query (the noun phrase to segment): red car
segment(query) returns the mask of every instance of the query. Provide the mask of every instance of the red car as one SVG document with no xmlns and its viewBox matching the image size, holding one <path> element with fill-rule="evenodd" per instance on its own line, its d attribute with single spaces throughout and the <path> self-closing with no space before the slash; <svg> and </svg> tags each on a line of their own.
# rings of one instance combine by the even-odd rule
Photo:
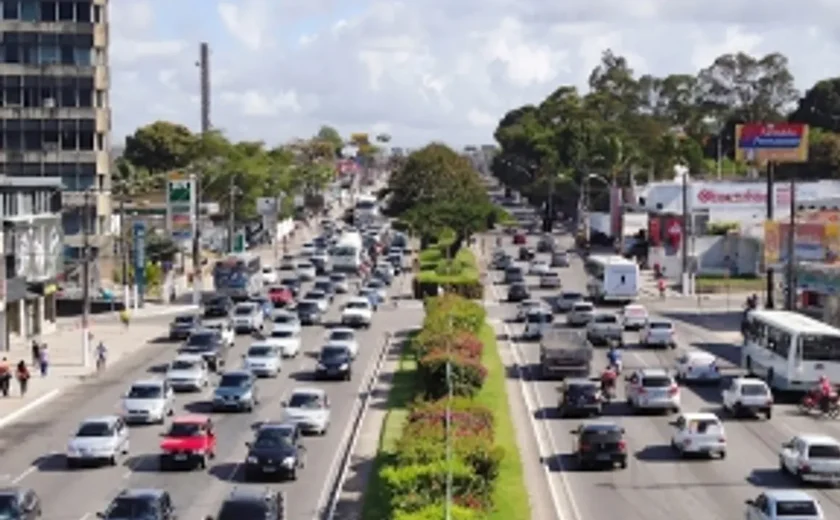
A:
<svg viewBox="0 0 840 520">
<path fill-rule="evenodd" d="M 163 439 L 160 444 L 159 466 L 160 470 L 206 468 L 208 460 L 215 458 L 216 444 L 216 437 L 211 419 L 202 415 L 188 415 L 174 418 L 168 432 L 162 435 Z"/>
<path fill-rule="evenodd" d="M 268 289 L 268 297 L 274 306 L 275 307 L 285 307 L 293 303 L 294 297 L 293 293 L 290 288 L 283 286 L 275 286 Z"/>
<path fill-rule="evenodd" d="M 518 245 L 523 245 L 527 243 L 527 239 L 526 235 L 522 232 L 516 232 L 514 235 L 513 240 L 513 244 Z"/>
</svg>

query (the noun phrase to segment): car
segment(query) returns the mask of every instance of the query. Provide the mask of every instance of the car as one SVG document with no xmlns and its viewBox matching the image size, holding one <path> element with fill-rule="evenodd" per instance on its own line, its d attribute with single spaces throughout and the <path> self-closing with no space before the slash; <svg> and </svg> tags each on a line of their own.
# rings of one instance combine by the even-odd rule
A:
<svg viewBox="0 0 840 520">
<path fill-rule="evenodd" d="M 348 276 L 344 273 L 331 273 L 329 278 L 333 285 L 337 294 L 344 294 L 348 293 L 350 289 L 350 285 Z"/>
<path fill-rule="evenodd" d="M 753 415 L 763 414 L 768 420 L 772 418 L 772 413 L 774 401 L 772 393 L 766 382 L 758 378 L 746 377 L 732 378 L 722 392 L 722 408 L 731 415 L 738 417 L 748 414 Z"/>
<path fill-rule="evenodd" d="M 329 399 L 325 390 L 321 388 L 306 387 L 294 389 L 288 400 L 282 403 L 284 411 L 284 420 L 300 424 L 302 432 L 325 435 L 329 428 L 331 416 Z"/>
<path fill-rule="evenodd" d="M 677 342 L 674 324 L 667 320 L 654 318 L 649 320 L 641 330 L 639 336 L 639 344 L 643 347 L 655 347 L 653 346 L 675 349 L 677 346 Z"/>
<path fill-rule="evenodd" d="M 391 250 L 386 257 L 387 262 L 393 267 L 395 274 L 400 274 L 403 270 L 404 259 L 402 251 Z"/>
<path fill-rule="evenodd" d="M 286 277 L 280 281 L 280 285 L 287 287 L 291 291 L 294 298 L 297 298 L 301 289 L 302 284 L 302 280 L 296 276 Z"/>
<path fill-rule="evenodd" d="M 745 520 L 826 520 L 827 518 L 824 514 L 819 502 L 804 491 L 798 490 L 788 490 L 773 489 L 764 491 L 755 498 L 745 500 L 746 509 Z"/>
<path fill-rule="evenodd" d="M 525 247 L 521 247 L 518 252 L 518 259 L 521 261 L 530 261 L 534 259 L 536 255 L 532 248 Z"/>
<path fill-rule="evenodd" d="M 712 457 L 716 456 L 723 460 L 726 456 L 727 442 L 724 425 L 714 413 L 705 412 L 682 413 L 669 424 L 675 428 L 671 438 L 671 447 L 679 456 L 684 458 L 688 455 L 702 455 Z"/>
<path fill-rule="evenodd" d="M 230 296 L 213 295 L 206 299 L 202 303 L 203 318 L 225 318 L 229 316 L 235 304 Z"/>
<path fill-rule="evenodd" d="M 320 324 L 323 322 L 324 314 L 318 301 L 304 299 L 298 302 L 296 309 L 301 325 L 311 325 Z"/>
<path fill-rule="evenodd" d="M 277 424 L 267 423 L 259 426 L 252 441 L 245 444 L 248 449 L 244 465 L 244 475 L 246 482 L 267 477 L 278 479 L 296 480 L 298 471 L 304 468 L 306 459 L 306 450 L 294 433 L 300 429 L 295 424 Z"/>
<path fill-rule="evenodd" d="M 517 302 L 521 302 L 529 298 L 530 298 L 530 292 L 526 284 L 517 282 L 519 283 L 514 283 L 509 286 L 507 294 L 507 301 L 512 303 Z"/>
<path fill-rule="evenodd" d="M 346 343 L 327 343 L 321 348 L 317 362 L 314 375 L 316 380 L 343 380 L 348 381 L 352 379 L 352 363 L 354 358 L 352 353 Z"/>
<path fill-rule="evenodd" d="M 278 349 L 278 354 L 285 358 L 292 358 L 296 357 L 300 354 L 302 341 L 301 337 L 300 328 L 291 325 L 275 324 L 270 334 L 262 342 L 263 344 L 270 345 Z"/>
<path fill-rule="evenodd" d="M 525 275 L 523 269 L 518 266 L 514 265 L 506 268 L 504 272 L 503 282 L 504 284 L 525 283 Z"/>
<path fill-rule="evenodd" d="M 586 301 L 582 293 L 574 291 L 563 291 L 558 295 L 551 299 L 551 306 L 553 311 L 557 313 L 564 313 L 569 312 L 575 303 Z"/>
<path fill-rule="evenodd" d="M 215 458 L 217 441 L 212 420 L 208 416 L 196 414 L 175 417 L 160 442 L 160 453 L 158 457 L 158 466 L 161 470 L 206 468 L 209 461 Z"/>
<path fill-rule="evenodd" d="M 300 334 L 302 327 L 298 314 L 293 311 L 284 310 L 282 311 L 275 311 L 272 315 L 271 320 L 272 324 L 272 328 L 276 327 L 289 328 L 293 329 L 296 333 Z"/>
<path fill-rule="evenodd" d="M 540 289 L 557 289 L 561 287 L 561 281 L 560 277 L 558 273 L 549 271 L 545 273 L 540 276 L 539 285 Z"/>
<path fill-rule="evenodd" d="M 565 268 L 570 266 L 569 256 L 566 251 L 556 251 L 551 254 L 550 266 L 554 268 Z"/>
<path fill-rule="evenodd" d="M 367 298 L 355 297 L 348 300 L 341 309 L 341 324 L 348 327 L 360 327 L 369 328 L 372 322 L 374 309 L 370 302 Z"/>
<path fill-rule="evenodd" d="M 522 334 L 522 339 L 527 340 L 537 340 L 542 338 L 546 331 L 551 328 L 554 318 L 553 314 L 547 309 L 541 306 L 536 308 L 531 309 L 526 316 L 524 330 Z"/>
<path fill-rule="evenodd" d="M 586 337 L 593 345 L 606 344 L 612 341 L 617 341 L 620 345 L 623 344 L 623 335 L 624 329 L 617 314 L 610 312 L 595 312 L 590 320 L 586 325 Z"/>
<path fill-rule="evenodd" d="M 73 437 L 69 440 L 66 451 L 66 464 L 69 469 L 80 467 L 84 465 L 98 465 L 104 463 L 113 466 L 117 465 L 121 457 L 128 454 L 130 445 L 129 436 L 129 430 L 122 416 L 111 415 L 86 419 L 82 421 Z"/>
<path fill-rule="evenodd" d="M 206 363 L 209 370 L 214 372 L 223 368 L 226 361 L 227 348 L 223 341 L 221 336 L 218 331 L 204 329 L 200 329 L 193 333 L 178 351 L 179 354 L 194 354 L 201 355 Z"/>
<path fill-rule="evenodd" d="M 386 284 L 380 280 L 376 279 L 372 279 L 365 284 L 365 288 L 371 290 L 376 291 L 378 297 L 380 302 L 383 302 L 387 300 L 387 291 L 388 289 Z"/>
<path fill-rule="evenodd" d="M 175 358 L 169 365 L 166 372 L 165 380 L 174 391 L 201 391 L 208 385 L 209 379 L 209 370 L 206 362 L 202 356 L 198 354 L 179 354 Z"/>
<path fill-rule="evenodd" d="M 625 330 L 639 331 L 645 327 L 649 319 L 649 314 L 647 310 L 643 305 L 635 304 L 625 305 L 621 311 L 622 324 Z"/>
<path fill-rule="evenodd" d="M 361 297 L 366 298 L 373 307 L 374 311 L 378 310 L 379 305 L 382 303 L 379 292 L 374 289 L 370 288 L 362 287 L 358 292 L 358 296 Z"/>
<path fill-rule="evenodd" d="M 250 345 L 246 353 L 242 355 L 243 361 L 243 368 L 249 371 L 257 377 L 277 377 L 282 369 L 281 354 L 281 349 L 277 346 L 268 342 L 257 342 Z"/>
<path fill-rule="evenodd" d="M 128 391 L 122 396 L 122 416 L 127 424 L 146 424 L 150 423 L 163 424 L 166 417 L 172 415 L 174 411 L 174 391 L 166 380 L 150 379 L 137 381 L 131 384 Z"/>
<path fill-rule="evenodd" d="M 617 465 L 623 469 L 627 467 L 628 461 L 628 453 L 624 428 L 613 422 L 594 422 L 583 424 L 570 432 L 573 436 L 573 456 L 579 469 L 606 468 L 612 469 Z"/>
<path fill-rule="evenodd" d="M 237 333 L 246 333 L 250 334 L 262 330 L 265 316 L 262 309 L 257 303 L 251 302 L 243 302 L 236 305 L 233 311 L 233 324 L 234 328 Z"/>
<path fill-rule="evenodd" d="M 267 292 L 268 297 L 275 308 L 283 308 L 291 305 L 294 301 L 294 293 L 289 287 L 282 285 L 277 285 L 269 288 Z"/>
<path fill-rule="evenodd" d="M 211 321 L 204 321 L 202 324 L 202 328 L 208 330 L 217 331 L 223 342 L 229 349 L 235 345 L 235 332 L 232 324 L 229 319 L 214 319 Z"/>
<path fill-rule="evenodd" d="M 274 267 L 270 266 L 264 266 L 261 271 L 262 281 L 263 279 L 263 284 L 268 285 L 277 283 L 278 279 L 278 274 Z"/>
<path fill-rule="evenodd" d="M 321 249 L 317 249 L 309 258 L 309 262 L 314 266 L 315 270 L 316 276 L 321 276 L 328 275 L 332 270 L 326 250 Z"/>
<path fill-rule="evenodd" d="M 284 492 L 266 488 L 234 488 L 222 503 L 216 516 L 208 516 L 203 520 L 242 520 L 248 518 L 257 518 L 261 520 L 283 520 L 287 518 Z"/>
<path fill-rule="evenodd" d="M 518 303 L 516 310 L 516 314 L 514 320 L 519 323 L 524 323 L 528 314 L 531 310 L 543 307 L 543 303 L 539 300 L 531 299 L 527 299 Z"/>
<path fill-rule="evenodd" d="M 183 340 L 189 337 L 189 336 L 194 330 L 200 326 L 201 322 L 200 316 L 196 314 L 183 314 L 175 317 L 170 324 L 169 333 L 169 340 Z"/>
<path fill-rule="evenodd" d="M 561 418 L 580 415 L 585 416 L 601 415 L 602 411 L 602 397 L 599 383 L 590 379 L 582 378 L 570 378 L 565 380 L 560 388 L 558 388 L 559 395 L 558 406 L 558 413 Z"/>
<path fill-rule="evenodd" d="M 828 484 L 836 486 L 840 483 L 840 441 L 828 435 L 820 434 L 801 434 L 795 436 L 790 440 L 782 444 L 779 454 L 779 467 L 781 472 L 794 476 L 801 484 Z"/>
<path fill-rule="evenodd" d="M 321 291 L 325 293 L 328 298 L 330 302 L 332 302 L 336 294 L 335 286 L 329 277 L 324 277 L 316 279 L 313 285 L 313 289 Z"/>
<path fill-rule="evenodd" d="M 279 269 L 285 271 L 290 271 L 295 269 L 295 256 L 287 254 L 283 256 L 281 260 L 279 265 Z"/>
<path fill-rule="evenodd" d="M 636 370 L 625 378 L 625 394 L 627 403 L 634 412 L 645 410 L 663 410 L 679 413 L 681 404 L 680 389 L 673 378 L 667 370 L 659 368 L 646 368 Z"/>
<path fill-rule="evenodd" d="M 522 245 L 527 243 L 527 236 L 524 232 L 518 231 L 513 236 L 513 237 L 512 241 L 514 245 Z"/>
<path fill-rule="evenodd" d="M 237 370 L 224 372 L 220 378 L 214 391 L 212 402 L 213 411 L 240 411 L 251 412 L 260 403 L 255 376 L 248 370 Z"/>
<path fill-rule="evenodd" d="M 493 264 L 494 269 L 503 271 L 509 267 L 511 267 L 514 261 L 510 255 L 506 253 L 502 253 L 501 255 L 496 256 L 493 260 Z"/>
<path fill-rule="evenodd" d="M 682 353 L 676 357 L 674 371 L 675 377 L 679 382 L 688 383 L 709 383 L 720 384 L 722 376 L 718 363 L 717 357 L 710 353 L 703 351 L 693 350 Z"/>
<path fill-rule="evenodd" d="M 124 489 L 113 498 L 105 510 L 97 514 L 97 517 L 106 520 L 177 520 L 177 508 L 168 491 L 160 489 L 146 488 L 139 488 L 135 489 Z"/>
<path fill-rule="evenodd" d="M 566 319 L 568 325 L 574 327 L 586 326 L 593 318 L 595 313 L 594 305 L 590 302 L 584 301 L 579 301 L 574 303 L 567 314 Z"/>
<path fill-rule="evenodd" d="M 348 350 L 350 351 L 351 357 L 355 359 L 359 351 L 359 344 L 357 339 L 355 330 L 347 327 L 336 327 L 329 330 L 327 334 L 326 341 L 329 344 L 334 345 L 339 344 L 347 346 Z"/>
<path fill-rule="evenodd" d="M 555 247 L 555 241 L 553 237 L 549 235 L 544 235 L 538 240 L 537 245 L 537 253 L 548 253 L 553 251 Z"/>
<path fill-rule="evenodd" d="M 306 261 L 307 262 L 299 262 L 296 266 L 296 273 L 299 279 L 305 281 L 311 281 L 315 279 L 317 275 L 317 270 L 315 266 L 310 262 Z"/>
<path fill-rule="evenodd" d="M 327 293 L 321 290 L 316 289 L 312 289 L 306 293 L 303 297 L 304 300 L 315 302 L 322 313 L 326 313 L 329 309 L 330 305 L 330 299 Z"/>
<path fill-rule="evenodd" d="M 316 246 L 313 241 L 310 241 L 305 243 L 301 246 L 300 255 L 304 257 L 307 257 L 311 255 L 315 252 Z"/>
<path fill-rule="evenodd" d="M 15 486 L 0 488 L 0 518 L 6 518 L 18 520 L 34 520 L 42 516 L 42 503 L 40 498 L 34 490 Z"/>
</svg>

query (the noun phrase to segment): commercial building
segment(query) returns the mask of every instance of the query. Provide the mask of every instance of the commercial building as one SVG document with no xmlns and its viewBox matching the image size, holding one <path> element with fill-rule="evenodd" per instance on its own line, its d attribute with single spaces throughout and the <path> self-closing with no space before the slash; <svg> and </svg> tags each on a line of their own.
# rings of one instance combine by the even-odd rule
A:
<svg viewBox="0 0 840 520">
<path fill-rule="evenodd" d="M 57 276 L 61 272 L 63 235 L 61 231 L 62 185 L 60 178 L 35 178 L 25 179 L 2 176 L 0 180 L 0 211 L 3 223 L 3 254 L 5 261 L 0 264 L 0 284 L 2 295 L 0 306 L 3 316 L 0 320 L 2 348 L 7 350 L 11 341 L 22 340 L 54 330 L 56 319 Z"/>
<path fill-rule="evenodd" d="M 3 0 L 0 24 L 2 39 L 0 46 L 0 174 L 29 179 L 46 177 L 60 179 L 64 186 L 61 223 L 65 238 L 65 255 L 77 257 L 81 249 L 83 223 L 89 218 L 92 252 L 111 251 L 111 185 L 109 156 L 111 121 L 109 102 L 109 84 L 108 50 L 109 32 L 107 0 Z M 93 197 L 84 197 L 84 190 L 94 190 Z"/>
</svg>

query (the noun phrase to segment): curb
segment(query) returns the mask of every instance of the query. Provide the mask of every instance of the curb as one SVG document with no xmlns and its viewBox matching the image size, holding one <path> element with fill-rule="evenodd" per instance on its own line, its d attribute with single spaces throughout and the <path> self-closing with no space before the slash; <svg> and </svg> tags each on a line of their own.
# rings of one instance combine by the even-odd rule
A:
<svg viewBox="0 0 840 520">
<path fill-rule="evenodd" d="M 56 388 L 37 398 L 31 402 L 0 419 L 0 429 L 10 425 L 24 417 L 27 414 L 45 405 L 60 396 L 63 391 L 63 388 Z"/>
</svg>

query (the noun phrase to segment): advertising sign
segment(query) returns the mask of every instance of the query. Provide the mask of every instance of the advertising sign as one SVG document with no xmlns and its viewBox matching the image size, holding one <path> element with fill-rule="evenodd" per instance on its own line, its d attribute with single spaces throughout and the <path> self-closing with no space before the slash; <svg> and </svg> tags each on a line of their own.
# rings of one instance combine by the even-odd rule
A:
<svg viewBox="0 0 840 520">
<path fill-rule="evenodd" d="M 133 260 L 135 285 L 136 283 L 140 300 L 141 302 L 144 296 L 146 283 L 145 276 L 146 256 L 145 258 L 146 236 L 146 226 L 144 222 L 140 221 L 135 221 L 133 228 L 133 249 L 134 253 Z"/>
<path fill-rule="evenodd" d="M 781 163 L 804 162 L 808 160 L 808 126 L 800 123 L 757 123 L 753 122 L 736 126 L 736 160 L 762 165 L 772 161 Z"/>
<path fill-rule="evenodd" d="M 767 190 L 766 183 L 761 182 L 751 183 L 725 182 L 721 183 L 693 183 L 691 187 L 691 209 L 718 209 L 763 208 L 767 203 Z M 833 185 L 803 182 L 796 185 L 796 201 L 802 204 L 819 201 L 827 196 L 832 196 L 838 191 L 838 187 Z M 774 188 L 774 204 L 780 210 L 789 206 L 791 195 L 790 186 L 786 184 L 776 184 Z"/>
<path fill-rule="evenodd" d="M 166 192 L 167 228 L 173 240 L 187 246 L 191 242 L 195 225 L 194 219 L 197 201 L 196 184 L 194 175 L 186 176 L 180 173 L 172 173 L 168 179 Z"/>
<path fill-rule="evenodd" d="M 840 224 L 836 223 L 815 222 L 799 222 L 795 225 L 794 234 L 794 257 L 796 261 L 802 261 L 826 263 L 835 263 L 840 257 Z M 765 252 L 764 257 L 766 265 L 782 264 L 788 262 L 788 240 L 790 236 L 790 224 L 786 222 L 777 222 L 765 222 L 764 231 L 764 244 Z"/>
</svg>

